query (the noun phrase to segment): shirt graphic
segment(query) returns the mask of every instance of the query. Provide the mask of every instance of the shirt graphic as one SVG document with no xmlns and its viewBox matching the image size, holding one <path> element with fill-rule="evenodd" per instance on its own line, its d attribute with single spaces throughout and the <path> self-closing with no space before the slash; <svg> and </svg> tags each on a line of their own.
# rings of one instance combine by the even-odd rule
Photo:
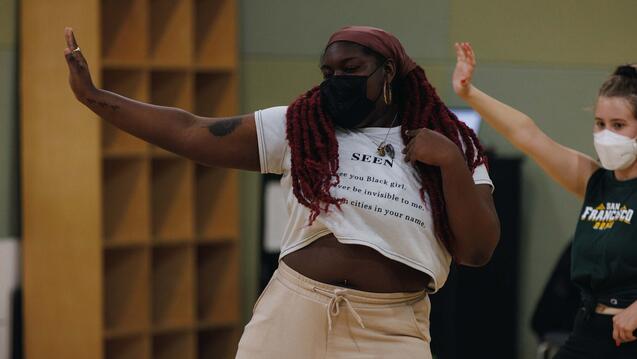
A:
<svg viewBox="0 0 637 359">
<path fill-rule="evenodd" d="M 612 228 L 617 222 L 626 224 L 630 224 L 634 213 L 634 209 L 630 209 L 624 204 L 613 202 L 604 203 L 600 203 L 597 207 L 587 206 L 585 207 L 579 220 L 593 223 L 593 229 L 603 231 Z"/>
</svg>

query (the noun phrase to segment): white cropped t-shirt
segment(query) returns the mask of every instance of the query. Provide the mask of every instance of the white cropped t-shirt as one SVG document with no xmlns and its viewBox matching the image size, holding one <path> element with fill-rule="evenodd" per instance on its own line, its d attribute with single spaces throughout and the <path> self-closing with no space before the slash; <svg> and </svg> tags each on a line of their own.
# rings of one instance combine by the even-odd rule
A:
<svg viewBox="0 0 637 359">
<path fill-rule="evenodd" d="M 420 178 L 415 168 L 403 160 L 402 150 L 404 146 L 400 133 L 400 127 L 387 128 L 373 127 L 350 130 L 337 128 L 336 135 L 339 146 L 339 170 L 340 184 L 330 189 L 333 197 L 346 199 L 339 210 L 332 205 L 328 213 L 321 212 L 315 221 L 309 226 L 310 209 L 298 203 L 292 189 L 290 149 L 286 137 L 286 106 L 265 109 L 255 112 L 261 173 L 282 174 L 281 183 L 283 190 L 287 195 L 286 202 L 289 218 L 282 240 L 280 258 L 308 245 L 318 238 L 331 233 L 342 243 L 364 245 L 372 248 L 385 256 L 429 275 L 433 280 L 428 290 L 437 291 L 447 279 L 452 258 L 442 243 L 435 238 L 431 213 L 420 197 Z M 389 131 L 388 142 L 394 147 L 396 155 L 393 160 L 387 156 L 381 157 L 376 154 L 377 144 L 383 140 Z M 473 174 L 474 183 L 493 185 L 484 165 L 479 165 Z"/>
</svg>

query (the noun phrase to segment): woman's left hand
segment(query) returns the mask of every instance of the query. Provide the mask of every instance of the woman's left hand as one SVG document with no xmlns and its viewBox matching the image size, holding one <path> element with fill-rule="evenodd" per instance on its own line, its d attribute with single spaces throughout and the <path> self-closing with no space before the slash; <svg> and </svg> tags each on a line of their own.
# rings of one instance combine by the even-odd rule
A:
<svg viewBox="0 0 637 359">
<path fill-rule="evenodd" d="M 405 155 L 405 161 L 414 164 L 418 162 L 429 165 L 443 167 L 459 160 L 465 161 L 458 146 L 445 136 L 435 131 L 425 128 L 407 131 L 406 133 L 410 140 L 403 151 Z"/>
<path fill-rule="evenodd" d="M 633 304 L 614 316 L 613 317 L 613 338 L 618 346 L 622 343 L 631 342 L 637 340 L 633 333 L 637 327 L 637 302 L 633 303 Z"/>
</svg>

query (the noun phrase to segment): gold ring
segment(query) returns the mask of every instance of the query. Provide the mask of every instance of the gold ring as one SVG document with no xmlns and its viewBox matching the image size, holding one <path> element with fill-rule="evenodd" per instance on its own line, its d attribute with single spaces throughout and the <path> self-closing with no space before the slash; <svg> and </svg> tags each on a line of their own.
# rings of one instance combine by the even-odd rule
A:
<svg viewBox="0 0 637 359">
<path fill-rule="evenodd" d="M 78 47 L 72 50 L 73 53 L 81 51 L 79 45 Z"/>
</svg>

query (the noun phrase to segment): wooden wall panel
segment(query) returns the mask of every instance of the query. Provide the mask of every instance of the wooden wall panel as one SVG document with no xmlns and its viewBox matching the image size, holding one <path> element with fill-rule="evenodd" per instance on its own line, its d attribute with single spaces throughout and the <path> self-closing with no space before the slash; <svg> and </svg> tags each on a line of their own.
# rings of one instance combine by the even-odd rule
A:
<svg viewBox="0 0 637 359">
<path fill-rule="evenodd" d="M 101 283 L 100 162 L 96 160 L 99 156 L 99 123 L 91 112 L 78 104 L 68 86 L 68 73 L 63 51 L 65 46 L 64 27 L 71 26 L 76 29 L 89 61 L 95 68 L 99 68 L 98 2 L 89 0 L 51 1 L 26 0 L 21 2 L 21 38 L 20 47 L 22 191 L 23 209 L 25 341 L 27 358 L 87 358 L 101 352 L 101 311 Z M 99 81 L 99 72 L 95 72 L 96 80 Z"/>
</svg>

